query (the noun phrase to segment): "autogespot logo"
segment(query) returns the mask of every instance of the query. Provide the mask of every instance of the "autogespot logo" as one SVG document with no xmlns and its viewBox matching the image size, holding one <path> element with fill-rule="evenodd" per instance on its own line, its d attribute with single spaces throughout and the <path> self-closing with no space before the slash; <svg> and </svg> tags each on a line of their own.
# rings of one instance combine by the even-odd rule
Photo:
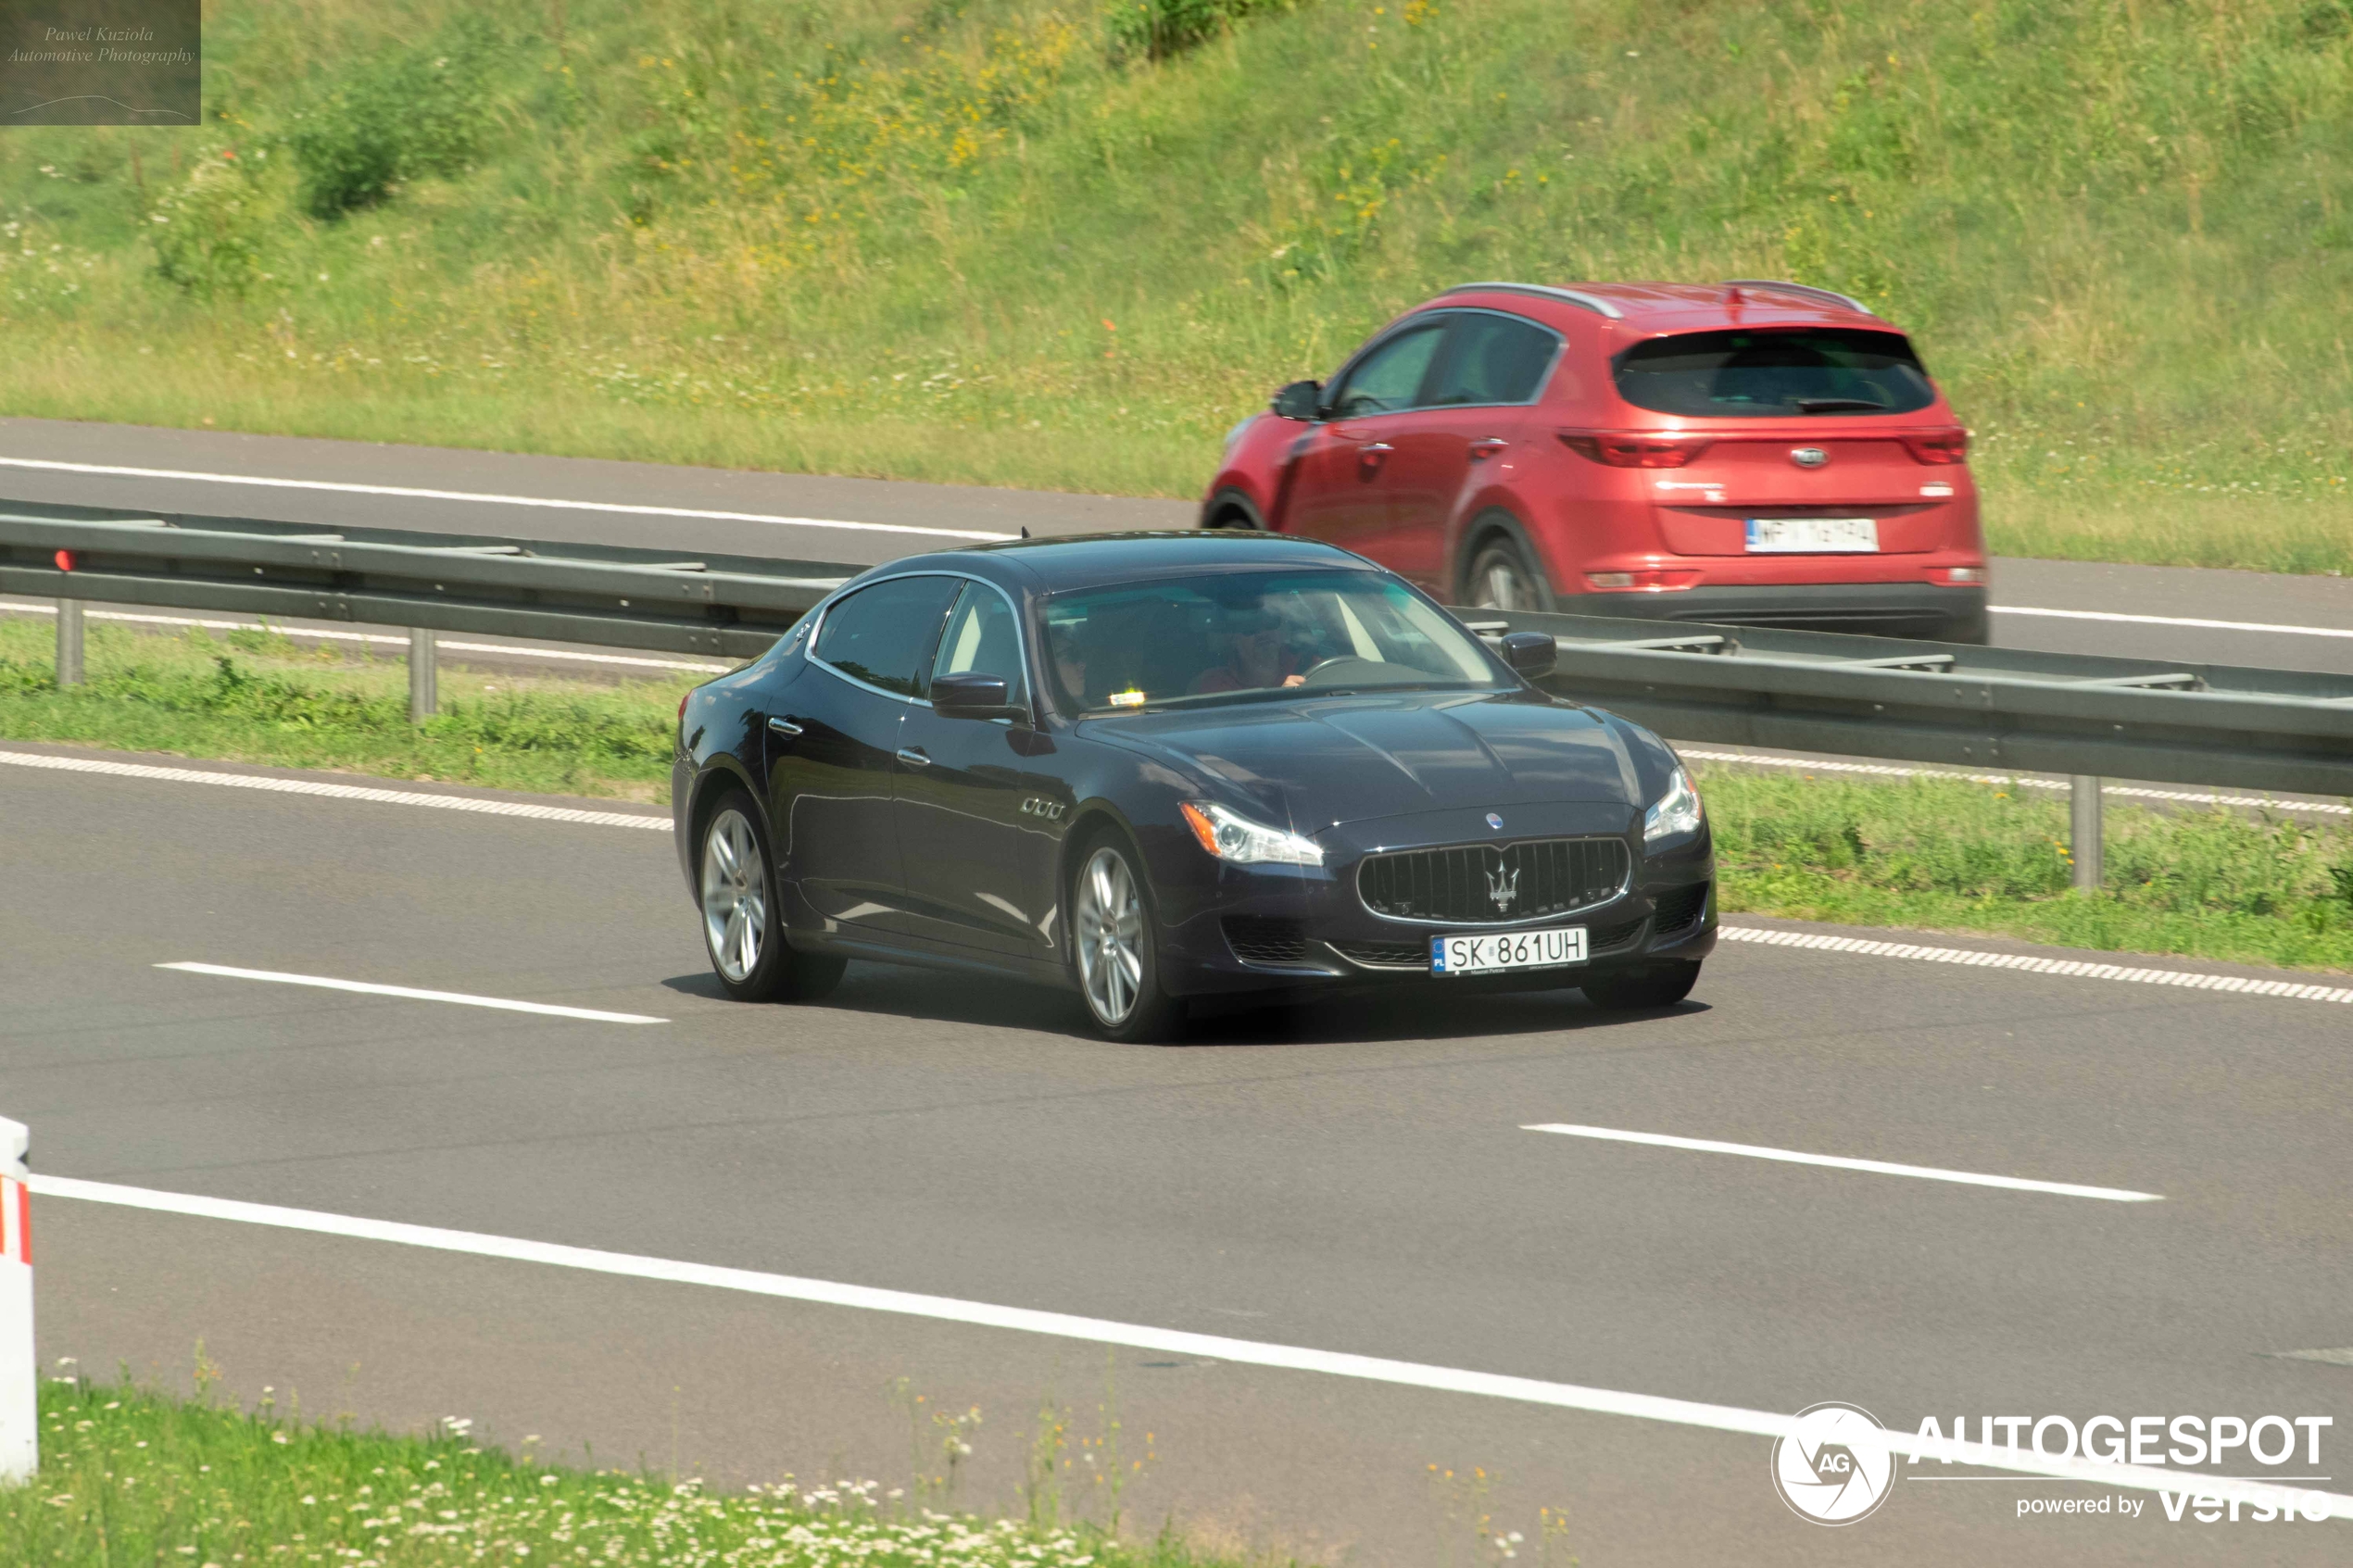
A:
<svg viewBox="0 0 2353 1568">
<path fill-rule="evenodd" d="M 1773 1480 L 1781 1499 L 1803 1518 L 1821 1524 L 1843 1525 L 1866 1518 L 1885 1501 L 1893 1481 L 1894 1453 L 1888 1436 L 1872 1415 L 1858 1407 L 1835 1401 L 1815 1404 L 1797 1413 L 1794 1430 L 1774 1441 L 1772 1455 Z"/>
</svg>

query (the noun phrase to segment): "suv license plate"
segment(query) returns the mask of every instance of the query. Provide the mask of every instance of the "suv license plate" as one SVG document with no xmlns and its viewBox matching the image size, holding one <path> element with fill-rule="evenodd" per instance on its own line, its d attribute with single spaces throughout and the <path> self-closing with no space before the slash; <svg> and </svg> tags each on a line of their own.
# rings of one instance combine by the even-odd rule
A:
<svg viewBox="0 0 2353 1568">
<path fill-rule="evenodd" d="M 1877 553 L 1880 547 L 1874 518 L 1751 518 L 1746 521 L 1746 550 L 1751 553 Z"/>
<path fill-rule="evenodd" d="M 1436 976 L 1554 967 L 1584 963 L 1587 960 L 1587 927 L 1570 927 L 1498 935 L 1435 936 L 1431 938 L 1431 972 Z"/>
</svg>

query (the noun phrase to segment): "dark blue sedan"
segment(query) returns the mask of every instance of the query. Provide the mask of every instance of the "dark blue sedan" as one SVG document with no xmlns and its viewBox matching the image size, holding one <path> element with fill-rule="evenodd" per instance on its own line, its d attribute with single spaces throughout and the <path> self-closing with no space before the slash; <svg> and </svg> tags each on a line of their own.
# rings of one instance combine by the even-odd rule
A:
<svg viewBox="0 0 2353 1568">
<path fill-rule="evenodd" d="M 901 559 L 846 583 L 753 664 L 697 688 L 683 705 L 673 783 L 677 841 L 718 980 L 737 999 L 811 998 L 830 989 L 851 957 L 987 972 L 1076 989 L 1103 1035 L 1130 1041 L 1176 1036 L 1191 999 L 1248 994 L 1298 998 L 1378 986 L 1464 990 L 1576 988 L 1604 1009 L 1666 1007 L 1688 994 L 1715 939 L 1712 846 L 1700 797 L 1672 750 L 1646 729 L 1532 685 L 1554 661 L 1549 636 L 1517 633 L 1491 647 L 1402 579 L 1335 546 L 1275 535 L 1223 532 L 1026 541 Z"/>
</svg>

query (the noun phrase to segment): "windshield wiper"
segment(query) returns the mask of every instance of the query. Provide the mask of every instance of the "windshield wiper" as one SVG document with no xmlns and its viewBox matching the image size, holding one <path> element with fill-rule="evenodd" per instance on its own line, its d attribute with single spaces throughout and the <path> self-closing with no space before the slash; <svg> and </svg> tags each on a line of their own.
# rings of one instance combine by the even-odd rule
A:
<svg viewBox="0 0 2353 1568">
<path fill-rule="evenodd" d="M 1807 414 L 1864 410 L 1886 412 L 1887 405 L 1871 400 L 1845 397 L 1800 397 L 1793 400 L 1798 408 Z"/>
</svg>

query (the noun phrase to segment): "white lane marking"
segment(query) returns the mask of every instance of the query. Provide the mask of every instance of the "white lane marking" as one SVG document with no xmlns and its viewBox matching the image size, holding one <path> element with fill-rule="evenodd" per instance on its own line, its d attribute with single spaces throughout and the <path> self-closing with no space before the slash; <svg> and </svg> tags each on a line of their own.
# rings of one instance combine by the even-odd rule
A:
<svg viewBox="0 0 2353 1568">
<path fill-rule="evenodd" d="M 2081 978 L 2353 1005 L 2353 988 L 2144 968 L 2130 968 L 2112 964 L 1944 947 L 1773 929 L 1719 926 L 1720 940 Z"/>
<path fill-rule="evenodd" d="M 1998 605 L 1988 606 L 1994 613 L 2201 629 L 2271 633 L 2299 634 L 2335 638 L 2353 638 L 2353 630 L 2289 624 L 2245 622 L 2211 619 L 2170 617 L 2124 613 Z"/>
<path fill-rule="evenodd" d="M 1778 768 L 1890 777 L 1945 777 L 1984 784 L 2014 784 L 2021 787 L 2058 791 L 2072 791 L 2069 780 L 2020 774 L 1970 773 L 1937 769 L 1844 762 L 1798 757 L 1710 750 L 1677 746 L 1676 752 L 1683 758 Z M 2353 815 L 2353 805 L 2314 800 L 2285 800 L 2265 797 L 2170 790 L 2109 784 L 2102 787 L 2103 796 L 2256 809 L 2273 809 L 2321 814 Z"/>
<path fill-rule="evenodd" d="M 436 794 L 237 774 L 182 768 L 0 751 L 0 765 L 226 787 L 538 820 L 668 832 L 673 827 L 668 817 L 584 809 Z"/>
<path fill-rule="evenodd" d="M 294 638 L 308 638 L 407 648 L 410 643 L 407 636 L 311 628 L 271 627 L 259 622 L 222 621 L 86 609 L 86 620 L 220 630 L 265 631 Z M 739 665 L 661 659 L 643 657 L 595 654 L 566 649 L 547 649 L 437 638 L 437 646 L 444 651 L 481 652 L 563 662 L 576 662 L 726 674 Z M 47 603 L 0 603 L 0 612 L 56 616 L 57 606 Z"/>
<path fill-rule="evenodd" d="M 1795 1415 L 1355 1354 L 1215 1336 L 1044 1311 L 386 1221 L 36 1173 L 28 1185 L 38 1195 L 573 1269 L 610 1275 L 681 1284 L 1176 1354 L 1205 1360 L 1309 1373 L 1769 1437 L 1795 1430 Z M 1890 1433 L 1892 1447 L 1915 1461 L 1931 1460 L 2147 1491 L 2195 1488 L 2262 1505 L 2324 1499 L 2333 1517 L 2353 1519 L 2353 1497 L 2303 1492 L 2271 1485 L 2158 1468 L 2034 1454 L 2029 1449 Z"/>
<path fill-rule="evenodd" d="M 336 978 L 233 967 L 193 961 L 156 963 L 155 968 L 227 978 L 295 985 L 414 1000 L 432 1001 L 501 1010 L 598 1022 L 635 1024 L 667 1023 L 668 1020 L 658 1017 L 346 980 Z"/>
<path fill-rule="evenodd" d="M 2043 1181 L 1899 1163 L 1800 1152 L 1762 1146 L 1611 1129 L 1580 1124 L 1523 1124 L 1522 1130 L 1701 1152 L 1737 1155 L 1770 1160 L 1983 1186 L 2123 1202 L 2161 1202 L 2163 1195 L 2094 1185 Z"/>
<path fill-rule="evenodd" d="M 788 526 L 997 541 L 1011 539 L 1019 535 L 933 527 L 785 516 L 734 511 L 608 503 L 424 488 L 155 469 L 0 457 L 0 466 L 89 474 L 202 482 L 235 485 L 318 491 L 628 515 L 752 522 Z"/>
</svg>

